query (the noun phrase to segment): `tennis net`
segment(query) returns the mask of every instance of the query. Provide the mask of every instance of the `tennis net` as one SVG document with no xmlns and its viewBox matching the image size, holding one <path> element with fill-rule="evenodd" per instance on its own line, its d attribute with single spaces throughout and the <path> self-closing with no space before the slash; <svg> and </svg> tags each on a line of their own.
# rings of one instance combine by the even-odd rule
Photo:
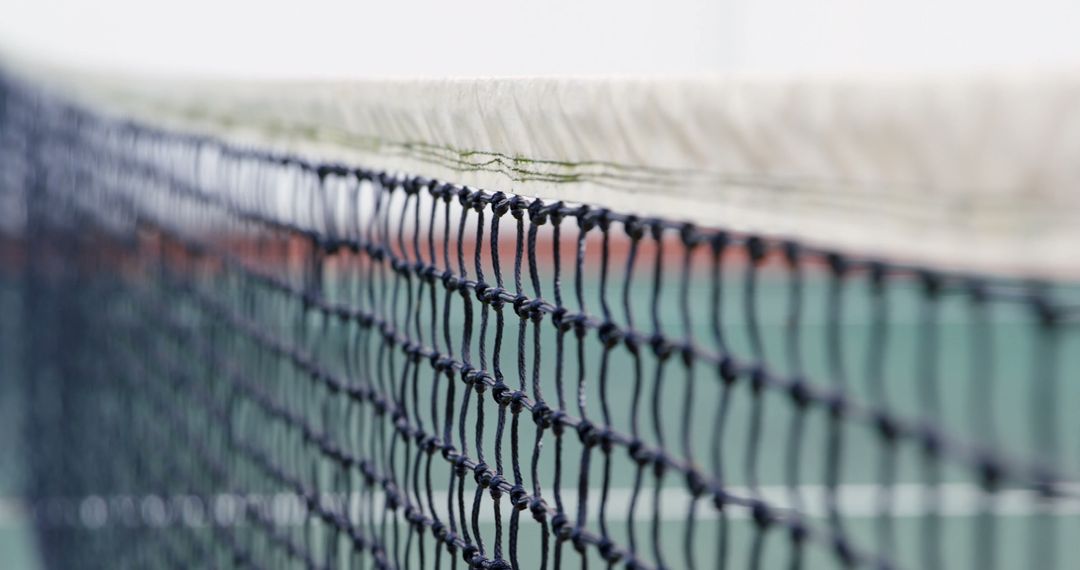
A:
<svg viewBox="0 0 1080 570">
<path fill-rule="evenodd" d="M 1077 560 L 1068 539 L 1080 525 L 1075 475 L 1080 459 L 1073 402 L 1078 401 L 1075 288 L 1048 281 L 969 275 L 599 207 L 492 192 L 401 173 L 308 158 L 108 117 L 10 81 L 0 84 L 0 192 L 6 205 L 4 286 L 17 295 L 25 416 L 26 501 L 47 567 L 559 568 L 910 567 L 1068 567 Z"/>
</svg>

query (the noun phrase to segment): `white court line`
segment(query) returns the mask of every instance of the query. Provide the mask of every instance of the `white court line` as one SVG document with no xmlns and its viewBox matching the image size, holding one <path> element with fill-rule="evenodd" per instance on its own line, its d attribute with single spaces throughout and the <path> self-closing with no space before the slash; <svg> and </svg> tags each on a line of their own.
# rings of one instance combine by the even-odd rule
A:
<svg viewBox="0 0 1080 570">
<path fill-rule="evenodd" d="M 0 527 L 10 527 L 21 524 L 26 520 L 28 514 L 25 502 L 18 498 L 6 497 L 0 497 Z"/>
<path fill-rule="evenodd" d="M 159 527 L 181 524 L 192 526 L 232 526 L 246 524 L 245 511 L 256 509 L 276 524 L 286 526 L 303 524 L 307 513 L 303 503 L 294 493 L 272 494 L 215 494 L 208 499 L 194 495 L 90 496 L 43 500 L 35 510 L 18 498 L 0 498 L 0 527 L 26 523 L 34 512 L 45 526 L 73 526 L 97 528 L 112 524 L 127 526 L 145 525 Z M 1038 515 L 1080 516 L 1080 483 L 1061 484 L 1057 488 L 1065 495 L 1044 500 L 1036 492 L 1024 489 L 1004 490 L 994 494 L 992 503 L 985 503 L 987 496 L 976 484 L 949 483 L 938 486 L 935 495 L 928 495 L 928 487 L 920 484 L 899 484 L 888 488 L 875 484 L 851 484 L 838 487 L 836 496 L 837 508 L 842 516 L 853 519 L 875 517 L 881 513 L 884 493 L 891 497 L 889 512 L 893 518 L 913 518 L 935 513 L 944 517 L 970 517 L 986 511 L 998 516 L 1019 517 Z M 732 496 L 756 497 L 778 510 L 795 511 L 808 518 L 821 518 L 828 515 L 828 489 L 820 485 L 804 485 L 794 488 L 802 498 L 802 509 L 796 509 L 792 499 L 792 488 L 781 486 L 762 486 L 756 495 L 747 487 L 728 487 Z M 382 511 L 384 498 L 380 492 L 370 496 L 354 493 L 324 493 L 319 499 L 325 507 L 338 511 L 348 509 L 350 518 L 357 520 L 361 512 Z M 662 488 L 659 498 L 659 519 L 666 522 L 681 522 L 688 519 L 693 501 L 684 488 Z M 609 490 L 606 515 L 608 522 L 623 522 L 629 519 L 633 491 L 630 487 Z M 635 520 L 650 520 L 653 516 L 654 489 L 642 488 L 634 513 Z M 440 491 L 433 493 L 436 515 L 446 520 L 448 499 L 452 499 L 457 510 L 457 495 Z M 716 520 L 720 515 L 708 499 L 700 499 L 695 514 L 698 521 Z M 577 488 L 569 488 L 562 491 L 564 510 L 573 518 L 579 509 Z M 589 488 L 586 510 L 591 520 L 599 516 L 601 488 Z M 490 523 L 495 521 L 491 497 L 485 491 L 478 522 Z M 745 508 L 734 506 L 728 509 L 729 519 L 747 519 L 751 513 Z M 474 490 L 465 494 L 466 517 L 470 519 Z M 505 519 L 510 515 L 509 499 L 504 495 L 502 514 Z M 544 495 L 549 507 L 555 509 L 554 496 Z M 428 511 L 426 495 L 420 504 Z"/>
</svg>

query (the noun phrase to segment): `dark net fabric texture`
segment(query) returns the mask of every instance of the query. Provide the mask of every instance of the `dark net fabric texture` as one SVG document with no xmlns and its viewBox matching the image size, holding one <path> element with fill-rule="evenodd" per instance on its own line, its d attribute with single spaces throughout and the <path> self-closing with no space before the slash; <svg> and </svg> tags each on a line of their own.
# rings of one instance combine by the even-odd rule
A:
<svg viewBox="0 0 1080 570">
<path fill-rule="evenodd" d="M 0 83 L 0 193 L 13 212 L 5 230 L 5 298 L 17 297 L 20 367 L 25 502 L 48 568 L 901 568 L 1065 568 L 1077 565 L 1078 371 L 1074 288 L 1057 283 L 972 277 L 825 252 L 796 244 L 577 205 L 488 192 L 402 174 L 319 162 L 109 119 L 50 99 L 16 83 Z"/>
</svg>

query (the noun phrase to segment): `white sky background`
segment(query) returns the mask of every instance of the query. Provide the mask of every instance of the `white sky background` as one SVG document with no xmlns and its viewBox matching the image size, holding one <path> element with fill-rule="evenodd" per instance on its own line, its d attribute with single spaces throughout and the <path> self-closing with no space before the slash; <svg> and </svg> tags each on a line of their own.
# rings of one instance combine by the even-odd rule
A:
<svg viewBox="0 0 1080 570">
<path fill-rule="evenodd" d="M 499 75 L 684 74 L 742 71 L 774 73 L 894 72 L 1050 68 L 1080 67 L 1080 2 L 1059 0 L 907 0 L 903 1 L 825 0 L 814 2 L 795 0 L 389 0 L 368 3 L 358 0 L 259 1 L 195 0 L 164 2 L 139 0 L 0 0 L 0 48 L 17 54 L 77 65 L 149 72 L 258 77 L 481 76 Z"/>
</svg>

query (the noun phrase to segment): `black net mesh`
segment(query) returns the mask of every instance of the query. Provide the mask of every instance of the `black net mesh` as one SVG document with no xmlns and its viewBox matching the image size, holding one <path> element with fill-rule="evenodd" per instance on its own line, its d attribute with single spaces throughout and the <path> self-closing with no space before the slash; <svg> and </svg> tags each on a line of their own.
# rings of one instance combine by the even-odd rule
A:
<svg viewBox="0 0 1080 570">
<path fill-rule="evenodd" d="M 9 210 L 4 223 L 3 292 L 18 328 L 4 337 L 19 395 L 26 503 L 46 567 L 474 568 L 1072 567 L 1079 559 L 1069 539 L 1080 530 L 1074 474 L 1080 466 L 1075 289 L 1061 284 L 970 277 L 825 252 L 796 244 L 560 202 L 550 203 L 387 172 L 329 164 L 108 119 L 0 82 L 0 195 Z"/>
</svg>

